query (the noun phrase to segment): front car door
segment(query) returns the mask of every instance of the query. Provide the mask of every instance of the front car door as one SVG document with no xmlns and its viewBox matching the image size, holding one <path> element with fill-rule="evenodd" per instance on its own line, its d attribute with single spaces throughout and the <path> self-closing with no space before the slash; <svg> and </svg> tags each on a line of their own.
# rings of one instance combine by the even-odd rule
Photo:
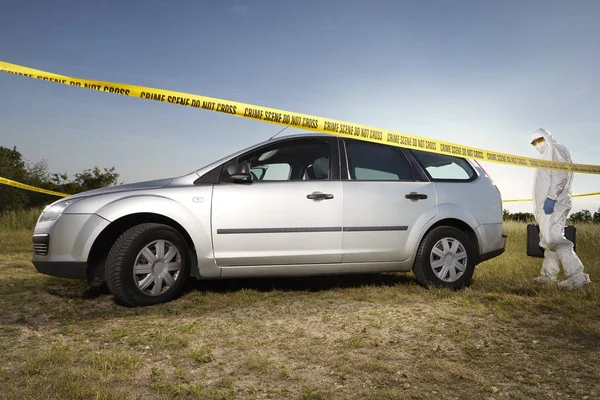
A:
<svg viewBox="0 0 600 400">
<path fill-rule="evenodd" d="M 344 202 L 343 207 L 343 263 L 370 262 L 399 262 L 407 260 L 413 252 L 413 246 L 407 243 L 409 236 L 418 232 L 425 222 L 435 216 L 436 191 L 434 186 L 423 173 L 418 171 L 399 148 L 387 145 L 346 139 L 344 156 L 342 160 Z"/>
<path fill-rule="evenodd" d="M 339 175 L 339 153 L 337 138 L 308 137 L 281 140 L 236 158 L 233 162 L 250 162 L 253 179 L 234 183 L 222 182 L 214 186 L 212 206 L 212 228 L 214 254 L 218 267 L 291 265 L 296 264 L 328 264 L 341 262 L 342 186 Z"/>
</svg>

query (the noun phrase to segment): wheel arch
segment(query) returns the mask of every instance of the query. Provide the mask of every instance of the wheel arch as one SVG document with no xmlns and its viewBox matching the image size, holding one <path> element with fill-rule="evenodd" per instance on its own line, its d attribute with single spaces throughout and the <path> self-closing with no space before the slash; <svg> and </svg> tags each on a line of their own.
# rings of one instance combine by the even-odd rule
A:
<svg viewBox="0 0 600 400">
<path fill-rule="evenodd" d="M 434 229 L 440 226 L 449 226 L 454 227 L 464 232 L 475 247 L 477 257 L 482 252 L 480 240 L 485 239 L 479 237 L 478 227 L 481 225 L 477 218 L 467 209 L 457 204 L 449 203 L 438 204 L 436 209 L 435 218 L 429 220 L 427 224 L 422 229 L 416 243 L 415 248 L 414 256 L 416 256 L 417 250 L 427 235 Z"/>
<path fill-rule="evenodd" d="M 444 219 L 437 221 L 428 228 L 421 237 L 419 242 L 419 246 L 428 234 L 435 229 L 441 226 L 448 226 L 453 227 L 460 230 L 466 234 L 468 238 L 473 244 L 475 249 L 476 256 L 477 258 L 480 252 L 479 244 L 479 240 L 475 231 L 469 224 L 462 220 L 455 218 L 444 218 Z"/>
<path fill-rule="evenodd" d="M 88 281 L 96 280 L 105 281 L 105 262 L 111 247 L 121 234 L 133 226 L 143 223 L 160 223 L 171 227 L 181 234 L 188 246 L 191 265 L 191 270 L 190 275 L 197 278 L 197 255 L 194 243 L 190 235 L 184 227 L 172 218 L 160 214 L 149 212 L 141 212 L 123 216 L 110 223 L 97 237 L 92 245 L 88 258 Z"/>
</svg>

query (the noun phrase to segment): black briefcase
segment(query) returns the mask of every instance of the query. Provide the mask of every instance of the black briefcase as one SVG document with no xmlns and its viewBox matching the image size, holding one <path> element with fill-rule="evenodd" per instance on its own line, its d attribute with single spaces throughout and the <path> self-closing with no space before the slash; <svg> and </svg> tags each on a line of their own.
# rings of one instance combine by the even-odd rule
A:
<svg viewBox="0 0 600 400">
<path fill-rule="evenodd" d="M 539 246 L 539 226 L 536 224 L 527 224 L 527 255 L 533 257 L 537 257 L 544 258 L 544 249 Z M 576 250 L 576 226 L 566 226 L 565 229 L 564 234 L 567 239 L 572 242 L 574 246 L 574 250 Z"/>
</svg>

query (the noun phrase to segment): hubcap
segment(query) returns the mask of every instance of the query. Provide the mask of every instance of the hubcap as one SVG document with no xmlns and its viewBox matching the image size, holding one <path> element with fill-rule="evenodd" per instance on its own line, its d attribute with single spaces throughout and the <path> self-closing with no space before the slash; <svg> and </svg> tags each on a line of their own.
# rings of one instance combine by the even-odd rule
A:
<svg viewBox="0 0 600 400">
<path fill-rule="evenodd" d="M 466 269 L 468 260 L 466 251 L 461 242 L 456 239 L 449 237 L 439 240 L 434 246 L 430 255 L 430 264 L 435 275 L 441 280 L 447 282 L 454 282 L 460 278 L 464 273 Z"/>
<path fill-rule="evenodd" d="M 138 254 L 135 260 L 133 271 L 134 280 L 139 290 L 146 295 L 156 296 L 166 292 L 174 285 L 180 273 L 182 267 L 179 249 L 169 241 L 160 239 L 152 242 L 146 245 Z"/>
</svg>

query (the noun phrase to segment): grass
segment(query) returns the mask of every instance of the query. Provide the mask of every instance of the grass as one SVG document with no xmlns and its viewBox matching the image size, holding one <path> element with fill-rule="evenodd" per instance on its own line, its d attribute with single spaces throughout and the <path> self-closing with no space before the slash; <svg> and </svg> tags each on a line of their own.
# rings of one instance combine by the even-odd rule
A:
<svg viewBox="0 0 600 400">
<path fill-rule="evenodd" d="M 509 236 L 506 254 L 477 266 L 472 287 L 459 292 L 418 287 L 412 274 L 394 274 L 286 279 L 264 279 L 190 283 L 183 297 L 168 304 L 135 310 L 116 305 L 109 294 L 88 300 L 81 297 L 86 283 L 39 275 L 31 264 L 31 229 L 37 215 L 26 217 L 13 214 L 0 219 L 0 399 L 89 399 L 429 399 L 591 399 L 600 397 L 598 362 L 600 358 L 600 257 L 596 250 L 600 237 L 600 225 L 578 225 L 577 235 L 578 252 L 594 284 L 573 293 L 533 283 L 542 261 L 525 256 L 526 225 L 506 222 L 505 229 Z"/>
<path fill-rule="evenodd" d="M 28 210 L 16 211 L 11 211 L 0 213 L 0 232 L 11 232 L 25 229 L 30 231 L 34 228 L 38 218 L 43 210 L 43 206 L 42 208 L 33 208 Z"/>
</svg>

